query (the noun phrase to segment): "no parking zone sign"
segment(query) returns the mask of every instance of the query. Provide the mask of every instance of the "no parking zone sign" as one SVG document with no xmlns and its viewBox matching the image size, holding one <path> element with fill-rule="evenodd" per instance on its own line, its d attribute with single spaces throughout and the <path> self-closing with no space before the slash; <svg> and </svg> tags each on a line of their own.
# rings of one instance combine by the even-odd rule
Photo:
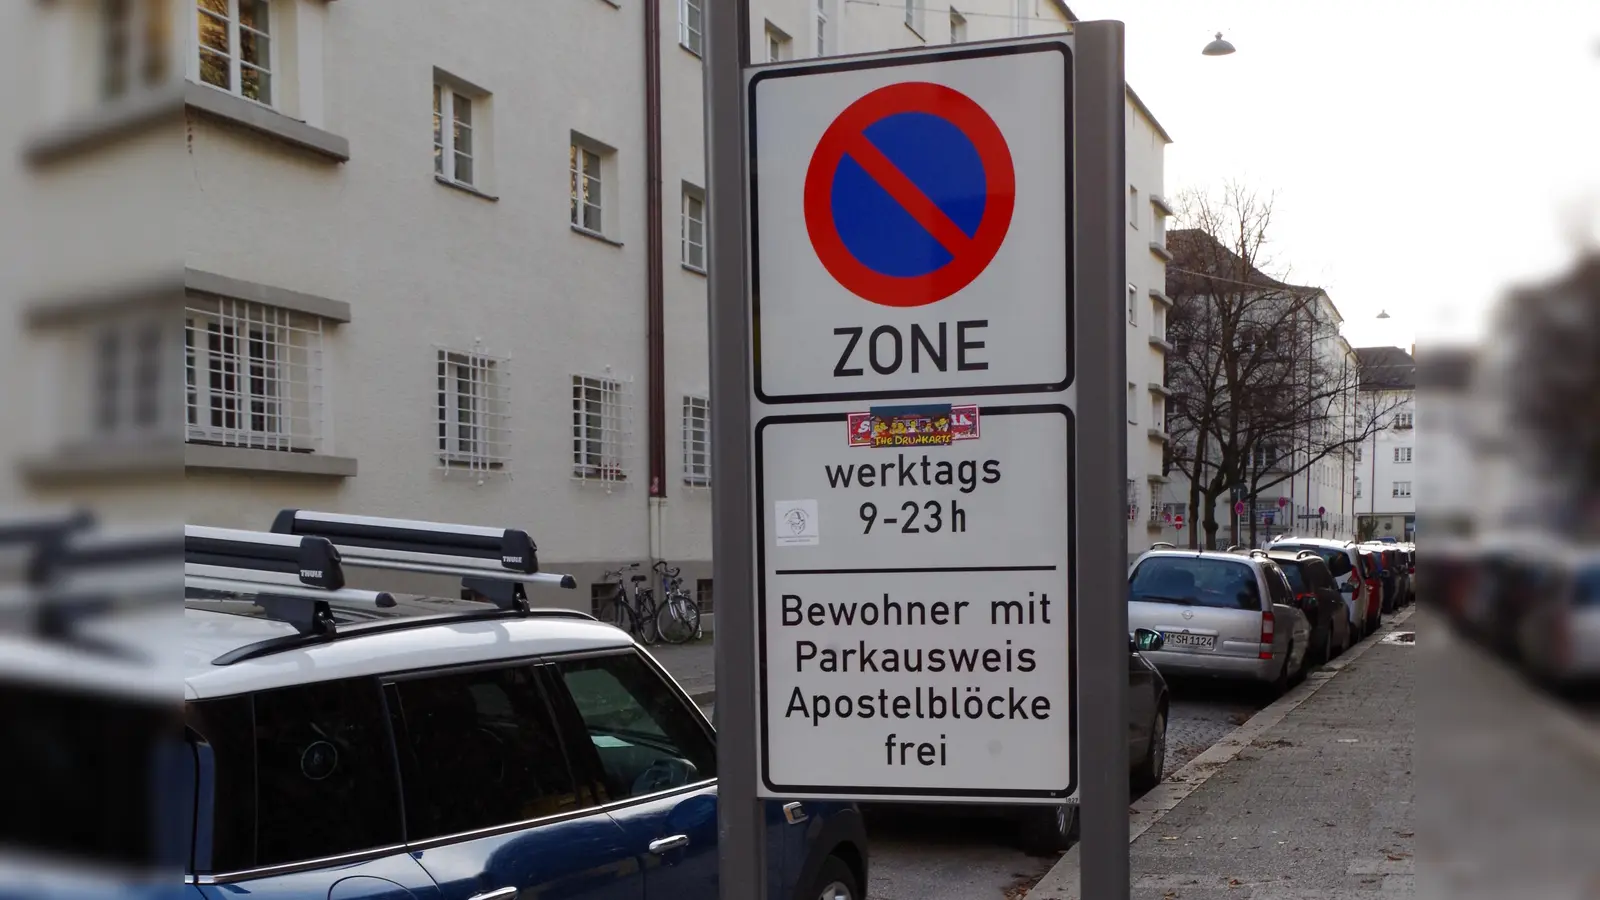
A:
<svg viewBox="0 0 1600 900">
<path fill-rule="evenodd" d="M 1074 252 L 1071 36 L 761 68 L 748 81 L 752 379 L 760 725 L 759 793 L 765 796 L 1060 804 L 1076 787 Z"/>
</svg>

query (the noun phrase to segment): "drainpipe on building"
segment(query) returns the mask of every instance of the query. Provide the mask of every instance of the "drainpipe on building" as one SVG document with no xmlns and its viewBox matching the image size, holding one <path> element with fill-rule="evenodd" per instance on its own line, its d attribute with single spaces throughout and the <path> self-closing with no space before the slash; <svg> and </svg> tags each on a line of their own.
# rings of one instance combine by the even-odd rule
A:
<svg viewBox="0 0 1600 900">
<path fill-rule="evenodd" d="M 664 264 L 661 101 L 661 41 L 660 0 L 648 0 L 644 4 L 646 155 L 647 344 L 648 388 L 647 417 L 649 481 L 649 540 L 652 560 L 662 559 L 662 509 L 667 497 L 665 464 L 664 303 Z"/>
</svg>

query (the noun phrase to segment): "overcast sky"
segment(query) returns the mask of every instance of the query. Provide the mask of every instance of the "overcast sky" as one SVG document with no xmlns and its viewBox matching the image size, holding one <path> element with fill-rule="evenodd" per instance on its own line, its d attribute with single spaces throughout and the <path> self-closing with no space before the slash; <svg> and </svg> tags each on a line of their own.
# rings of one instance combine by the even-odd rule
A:
<svg viewBox="0 0 1600 900">
<path fill-rule="evenodd" d="M 1346 319 L 1345 334 L 1356 346 L 1470 339 L 1483 332 L 1486 312 L 1506 286 L 1555 275 L 1572 261 L 1582 234 L 1593 242 L 1600 219 L 1600 0 L 1084 0 L 1068 0 L 1080 19 L 1115 18 L 1127 23 L 1127 78 L 1176 142 L 1167 149 L 1165 190 L 1170 200 L 1186 188 L 1216 188 L 1231 178 L 1277 196 L 1271 274 L 1326 288 Z M 1220 30 L 1238 52 L 1211 59 L 1198 52 Z"/>
</svg>

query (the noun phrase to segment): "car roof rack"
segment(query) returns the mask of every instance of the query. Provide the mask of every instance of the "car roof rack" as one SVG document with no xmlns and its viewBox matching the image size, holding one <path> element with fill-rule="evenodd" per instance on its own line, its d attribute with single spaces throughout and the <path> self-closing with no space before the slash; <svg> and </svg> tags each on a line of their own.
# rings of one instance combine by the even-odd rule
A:
<svg viewBox="0 0 1600 900">
<path fill-rule="evenodd" d="M 63 546 L 72 535 L 94 527 L 96 521 L 92 511 L 82 508 L 59 511 L 36 511 L 0 518 L 0 546 L 16 549 L 26 554 L 26 561 L 21 568 L 22 582 L 31 585 L 42 585 L 50 576 L 50 571 L 58 562 Z"/>
<path fill-rule="evenodd" d="M 539 571 L 536 546 L 525 530 L 287 509 L 278 512 L 272 527 L 273 533 L 321 538 L 333 543 L 346 567 L 391 570 L 461 577 L 464 599 L 477 594 L 504 610 L 529 611 L 525 585 L 533 583 L 574 590 L 578 584 L 573 576 Z"/>
<path fill-rule="evenodd" d="M 333 544 L 322 537 L 292 536 L 186 524 L 183 544 L 185 589 L 219 595 L 208 599 L 249 599 L 272 619 L 291 624 L 300 634 L 331 637 L 336 633 L 331 600 L 387 608 L 397 605 L 390 593 L 346 588 L 342 561 Z"/>
<path fill-rule="evenodd" d="M 40 640 L 83 645 L 78 624 L 116 612 L 165 606 L 178 586 L 176 563 L 181 548 L 175 528 L 108 531 L 95 526 L 92 515 L 75 513 L 69 516 L 34 519 L 32 528 L 13 518 L 0 527 L 0 544 L 34 544 L 28 582 L 0 593 L 0 617 L 6 629 Z"/>
<path fill-rule="evenodd" d="M 1176 545 L 1170 542 L 1162 541 L 1152 542 L 1150 549 L 1154 550 L 1159 548 L 1176 549 Z"/>
</svg>

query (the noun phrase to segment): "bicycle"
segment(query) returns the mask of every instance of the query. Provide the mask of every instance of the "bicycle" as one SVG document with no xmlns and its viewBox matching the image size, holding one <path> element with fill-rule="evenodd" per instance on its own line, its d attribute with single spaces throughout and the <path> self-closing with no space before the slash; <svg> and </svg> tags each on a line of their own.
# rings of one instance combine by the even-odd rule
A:
<svg viewBox="0 0 1600 900">
<path fill-rule="evenodd" d="M 657 631 L 661 638 L 672 644 L 682 644 L 692 638 L 702 637 L 699 605 L 683 588 L 679 568 L 668 566 L 663 559 L 653 564 L 653 568 L 661 577 L 662 602 L 656 613 Z"/>
<path fill-rule="evenodd" d="M 622 581 L 623 573 L 640 569 L 640 564 L 635 563 L 602 573 L 602 578 L 608 581 L 616 579 L 616 591 L 607 601 L 610 606 L 601 606 L 599 618 L 629 633 L 647 644 L 654 644 L 660 637 L 657 621 L 658 610 L 654 603 L 651 589 L 643 585 L 648 581 L 647 575 L 633 574 L 629 580 L 633 587 L 633 596 L 630 602 L 627 584 Z"/>
</svg>

